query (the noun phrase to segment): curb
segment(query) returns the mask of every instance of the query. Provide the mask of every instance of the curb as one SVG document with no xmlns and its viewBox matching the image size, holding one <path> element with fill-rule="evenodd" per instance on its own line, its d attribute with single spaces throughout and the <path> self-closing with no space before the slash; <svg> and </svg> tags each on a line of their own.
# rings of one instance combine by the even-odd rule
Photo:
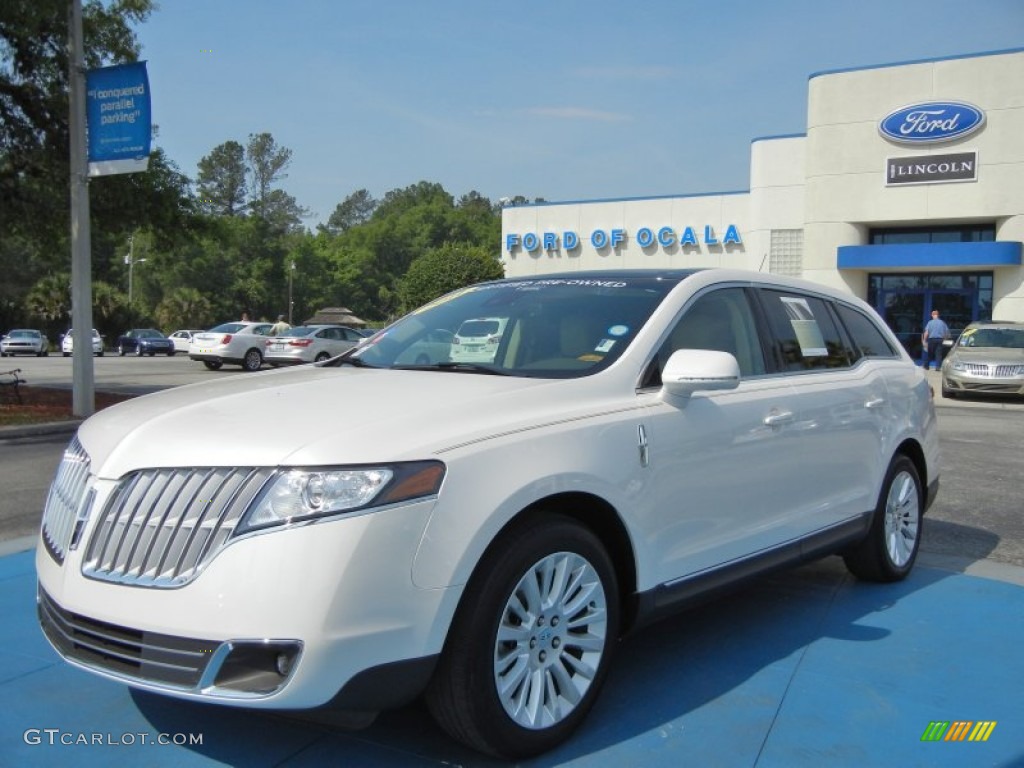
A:
<svg viewBox="0 0 1024 768">
<path fill-rule="evenodd" d="M 81 424 L 84 419 L 71 419 L 66 421 L 56 422 L 50 422 L 35 424 L 0 427 L 0 440 L 40 436 L 59 435 L 63 434 L 68 435 L 74 433 Z"/>
</svg>

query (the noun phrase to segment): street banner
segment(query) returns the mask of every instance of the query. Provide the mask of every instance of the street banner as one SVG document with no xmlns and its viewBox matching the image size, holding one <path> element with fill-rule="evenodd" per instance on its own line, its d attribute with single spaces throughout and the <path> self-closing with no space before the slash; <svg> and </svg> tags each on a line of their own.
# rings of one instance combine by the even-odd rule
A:
<svg viewBox="0 0 1024 768">
<path fill-rule="evenodd" d="M 145 61 L 90 70 L 86 74 L 86 95 L 89 177 L 146 171 L 151 147 L 151 108 L 149 82 Z"/>
</svg>

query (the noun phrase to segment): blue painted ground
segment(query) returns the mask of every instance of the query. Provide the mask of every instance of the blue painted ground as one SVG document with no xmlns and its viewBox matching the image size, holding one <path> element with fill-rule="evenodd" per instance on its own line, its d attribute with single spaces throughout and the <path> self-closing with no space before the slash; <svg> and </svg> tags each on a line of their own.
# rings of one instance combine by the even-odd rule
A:
<svg viewBox="0 0 1024 768">
<path fill-rule="evenodd" d="M 755 766 L 762 768 L 909 766 L 1024 767 L 1024 586 L 919 566 L 905 583 L 881 586 L 857 583 L 835 558 L 763 580 L 758 585 L 650 628 L 622 643 L 602 698 L 583 728 L 564 746 L 526 766 Z M 0 559 L 0 765 L 151 766 L 334 766 L 388 767 L 501 765 L 453 744 L 419 707 L 384 714 L 368 730 L 353 732 L 259 713 L 180 702 L 134 691 L 74 669 L 57 659 L 35 624 L 33 554 L 24 552 Z M 924 731 L 933 720 L 997 721 L 987 742 L 921 742 Z M 203 743 L 179 746 L 155 744 L 159 734 L 183 735 Z"/>
</svg>

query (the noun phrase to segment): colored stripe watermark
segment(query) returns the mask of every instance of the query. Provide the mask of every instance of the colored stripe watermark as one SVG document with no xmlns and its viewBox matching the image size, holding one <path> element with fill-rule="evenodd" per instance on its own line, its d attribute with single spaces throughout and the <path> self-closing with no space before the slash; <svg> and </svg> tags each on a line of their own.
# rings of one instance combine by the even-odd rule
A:
<svg viewBox="0 0 1024 768">
<path fill-rule="evenodd" d="M 988 741 L 998 721 L 931 721 L 919 740 L 928 742 L 947 741 Z"/>
</svg>

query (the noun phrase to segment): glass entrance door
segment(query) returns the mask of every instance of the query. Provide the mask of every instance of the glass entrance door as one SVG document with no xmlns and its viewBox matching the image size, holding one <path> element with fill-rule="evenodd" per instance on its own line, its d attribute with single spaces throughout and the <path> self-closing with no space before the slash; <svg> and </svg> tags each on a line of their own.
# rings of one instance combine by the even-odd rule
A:
<svg viewBox="0 0 1024 768">
<path fill-rule="evenodd" d="M 974 292 L 961 290 L 959 291 L 930 291 L 930 307 L 926 307 L 926 311 L 929 317 L 931 310 L 939 310 L 942 321 L 943 319 L 950 329 L 951 338 L 954 342 L 967 324 L 971 322 L 974 316 Z"/>
<path fill-rule="evenodd" d="M 880 314 L 914 360 L 920 360 L 922 356 L 922 345 L 921 338 L 926 316 L 926 291 L 920 290 L 884 291 L 881 298 Z"/>
</svg>

